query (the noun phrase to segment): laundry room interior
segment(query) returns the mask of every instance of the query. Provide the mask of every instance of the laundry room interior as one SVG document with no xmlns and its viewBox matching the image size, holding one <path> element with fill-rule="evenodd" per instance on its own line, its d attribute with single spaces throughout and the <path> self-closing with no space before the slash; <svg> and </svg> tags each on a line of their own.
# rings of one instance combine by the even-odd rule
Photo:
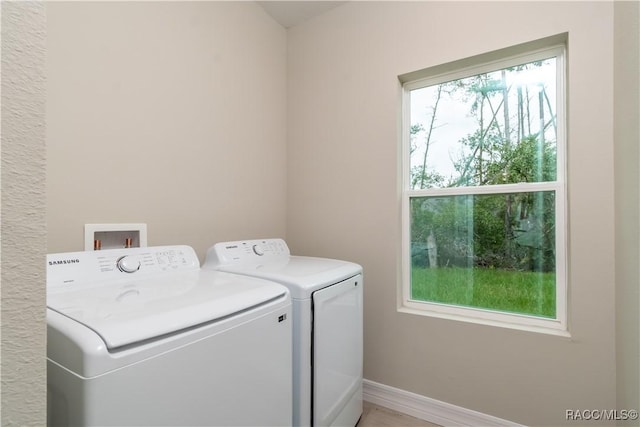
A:
<svg viewBox="0 0 640 427">
<path fill-rule="evenodd" d="M 44 255 L 84 250 L 85 224 L 146 224 L 148 246 L 189 245 L 202 261 L 213 243 L 263 238 L 283 238 L 293 254 L 346 260 L 362 266 L 364 281 L 363 398 L 422 419 L 481 420 L 535 426 L 576 425 L 567 410 L 640 410 L 640 273 L 639 260 L 640 164 L 638 118 L 639 8 L 637 2 L 552 2 L 360 1 L 330 2 L 332 7 L 290 26 L 277 22 L 259 2 L 246 1 L 150 2 L 55 2 L 2 5 L 3 67 L 12 43 L 35 55 L 24 68 L 39 71 L 38 84 L 17 97 L 23 101 L 5 101 L 6 91 L 31 75 L 18 68 L 13 79 L 3 70 L 3 98 L 2 233 L 3 276 L 2 291 L 2 424 L 43 425 L 46 415 L 46 335 Z M 399 310 L 402 243 L 401 194 L 401 75 L 560 34 L 567 34 L 567 335 L 562 335 L 414 314 Z M 32 112 L 33 98 L 41 114 L 18 120 L 12 105 Z M 45 123 L 33 135 L 8 121 Z M 23 43 L 4 31 L 7 25 L 22 32 Z M 636 419 L 617 419 L 609 425 L 637 425 Z M 23 265 L 22 259 L 40 260 L 41 265 Z M 15 226 L 30 217 L 30 226 Z M 16 16 L 36 18 L 21 22 Z"/>
</svg>

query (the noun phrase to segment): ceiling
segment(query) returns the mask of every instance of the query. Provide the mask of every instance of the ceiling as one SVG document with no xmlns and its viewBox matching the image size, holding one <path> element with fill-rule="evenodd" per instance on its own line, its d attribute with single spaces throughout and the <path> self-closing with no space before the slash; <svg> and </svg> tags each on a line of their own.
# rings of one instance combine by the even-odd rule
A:
<svg viewBox="0 0 640 427">
<path fill-rule="evenodd" d="M 289 28 L 313 17 L 321 14 L 342 4 L 346 3 L 346 1 L 257 1 L 258 4 L 272 17 L 285 28 Z"/>
</svg>

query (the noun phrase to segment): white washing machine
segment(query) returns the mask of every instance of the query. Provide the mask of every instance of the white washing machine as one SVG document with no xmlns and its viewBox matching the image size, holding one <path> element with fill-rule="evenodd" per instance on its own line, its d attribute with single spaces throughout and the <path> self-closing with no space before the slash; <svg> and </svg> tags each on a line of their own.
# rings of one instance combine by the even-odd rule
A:
<svg viewBox="0 0 640 427">
<path fill-rule="evenodd" d="M 289 248 L 282 239 L 267 239 L 217 243 L 209 249 L 202 268 L 212 269 L 271 280 L 287 286 L 291 292 L 293 303 L 293 426 L 355 426 L 362 413 L 363 308 L 363 279 L 361 266 L 350 262 L 323 258 L 291 256 Z"/>
<path fill-rule="evenodd" d="M 290 425 L 292 421 L 291 325 L 292 309 L 289 291 L 278 283 L 220 272 L 201 270 L 196 253 L 188 246 L 155 247 L 54 254 L 47 256 L 48 390 L 48 425 L 81 426 L 179 426 Z"/>
</svg>

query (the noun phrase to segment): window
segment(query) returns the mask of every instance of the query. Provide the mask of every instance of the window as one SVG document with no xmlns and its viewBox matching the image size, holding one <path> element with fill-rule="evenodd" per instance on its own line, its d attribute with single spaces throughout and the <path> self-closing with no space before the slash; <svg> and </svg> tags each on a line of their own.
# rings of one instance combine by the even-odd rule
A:
<svg viewBox="0 0 640 427">
<path fill-rule="evenodd" d="M 403 84 L 403 272 L 400 311 L 562 334 L 566 332 L 566 299 L 564 75 L 565 49 L 555 38 L 532 43 L 401 76 Z"/>
</svg>

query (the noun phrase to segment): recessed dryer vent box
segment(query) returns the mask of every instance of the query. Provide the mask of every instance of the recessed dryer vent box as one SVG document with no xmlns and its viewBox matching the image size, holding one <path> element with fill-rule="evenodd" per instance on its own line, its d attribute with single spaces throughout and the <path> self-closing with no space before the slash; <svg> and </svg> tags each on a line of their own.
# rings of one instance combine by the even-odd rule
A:
<svg viewBox="0 0 640 427">
<path fill-rule="evenodd" d="M 133 247 L 147 247 L 147 228 L 146 224 L 85 224 L 85 228 L 84 232 L 85 238 L 85 251 Z"/>
</svg>

